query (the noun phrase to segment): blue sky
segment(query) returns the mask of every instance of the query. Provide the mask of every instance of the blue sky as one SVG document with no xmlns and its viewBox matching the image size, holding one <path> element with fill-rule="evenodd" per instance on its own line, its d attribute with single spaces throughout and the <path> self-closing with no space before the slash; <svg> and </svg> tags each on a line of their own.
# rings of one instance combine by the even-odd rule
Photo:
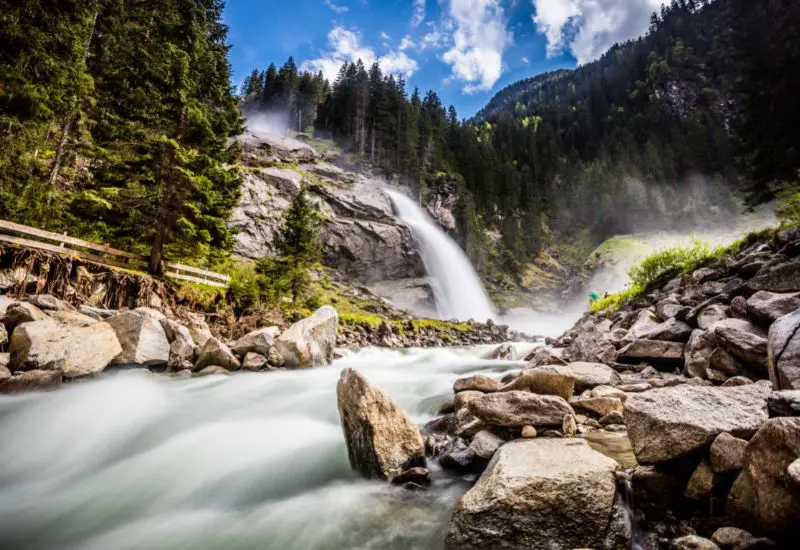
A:
<svg viewBox="0 0 800 550">
<path fill-rule="evenodd" d="M 377 59 L 384 70 L 403 75 L 407 79 L 409 92 L 415 85 L 423 92 L 429 88 L 437 91 L 445 105 L 455 105 L 460 117 L 471 117 L 502 87 L 520 79 L 558 68 L 572 67 L 595 59 L 616 42 L 638 36 L 646 30 L 650 15 L 664 0 L 228 0 L 224 19 L 230 27 L 229 40 L 233 47 L 230 56 L 236 84 L 254 68 L 265 69 L 271 61 L 280 66 L 291 55 L 302 68 L 322 71 L 332 79 L 343 60 L 361 58 L 368 64 Z"/>
</svg>

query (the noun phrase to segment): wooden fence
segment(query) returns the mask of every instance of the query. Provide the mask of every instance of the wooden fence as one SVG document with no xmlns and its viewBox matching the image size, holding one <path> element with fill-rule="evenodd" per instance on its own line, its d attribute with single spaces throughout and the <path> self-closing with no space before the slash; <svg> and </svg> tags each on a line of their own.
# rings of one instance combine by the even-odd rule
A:
<svg viewBox="0 0 800 550">
<path fill-rule="evenodd" d="M 148 265 L 149 257 L 82 240 L 63 234 L 54 233 L 4 220 L 0 220 L 0 241 L 84 259 L 101 264 L 125 269 L 144 270 Z M 179 263 L 165 261 L 165 274 L 168 278 L 189 281 L 210 286 L 225 288 L 230 280 L 229 276 Z"/>
</svg>

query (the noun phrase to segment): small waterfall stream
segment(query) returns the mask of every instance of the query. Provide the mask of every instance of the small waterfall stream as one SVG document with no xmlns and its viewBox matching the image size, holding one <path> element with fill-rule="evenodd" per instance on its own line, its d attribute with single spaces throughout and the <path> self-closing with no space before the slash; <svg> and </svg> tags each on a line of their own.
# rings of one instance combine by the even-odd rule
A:
<svg viewBox="0 0 800 550">
<path fill-rule="evenodd" d="M 451 319 L 484 321 L 495 316 L 495 311 L 481 284 L 480 280 L 466 255 L 455 242 L 442 231 L 416 202 L 399 192 L 387 189 L 386 192 L 392 201 L 399 217 L 410 226 L 415 239 L 419 246 L 423 261 L 434 291 L 438 316 L 442 319 Z"/>
</svg>

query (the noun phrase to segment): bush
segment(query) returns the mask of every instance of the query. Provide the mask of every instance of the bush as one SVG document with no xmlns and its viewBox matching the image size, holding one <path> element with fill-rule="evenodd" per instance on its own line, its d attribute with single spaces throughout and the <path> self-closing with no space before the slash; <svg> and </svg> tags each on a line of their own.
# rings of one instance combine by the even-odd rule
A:
<svg viewBox="0 0 800 550">
<path fill-rule="evenodd" d="M 789 227 L 800 227 L 800 185 L 794 185 L 778 195 L 780 202 L 777 209 L 776 214 L 782 226 Z"/>
<path fill-rule="evenodd" d="M 667 248 L 656 252 L 646 257 L 641 264 L 632 268 L 629 272 L 632 288 L 640 288 L 643 292 L 654 285 L 664 282 L 668 279 L 682 273 L 688 273 L 721 256 L 726 248 L 712 248 L 708 242 L 694 239 L 690 245 Z"/>
</svg>

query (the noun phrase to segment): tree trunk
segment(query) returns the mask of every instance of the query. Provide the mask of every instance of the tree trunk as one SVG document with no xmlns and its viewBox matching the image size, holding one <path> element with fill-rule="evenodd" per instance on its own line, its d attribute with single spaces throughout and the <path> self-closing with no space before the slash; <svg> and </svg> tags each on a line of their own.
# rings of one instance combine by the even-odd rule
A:
<svg viewBox="0 0 800 550">
<path fill-rule="evenodd" d="M 163 270 L 163 247 L 166 239 L 168 214 L 165 213 L 160 215 L 157 221 L 158 225 L 153 240 L 148 268 L 150 273 L 155 274 L 161 274 Z"/>
<path fill-rule="evenodd" d="M 69 135 L 70 129 L 76 116 L 75 111 L 71 111 L 65 119 L 62 128 L 62 134 L 58 143 L 49 181 L 51 187 L 55 186 L 63 156 L 64 151 Z"/>
</svg>

